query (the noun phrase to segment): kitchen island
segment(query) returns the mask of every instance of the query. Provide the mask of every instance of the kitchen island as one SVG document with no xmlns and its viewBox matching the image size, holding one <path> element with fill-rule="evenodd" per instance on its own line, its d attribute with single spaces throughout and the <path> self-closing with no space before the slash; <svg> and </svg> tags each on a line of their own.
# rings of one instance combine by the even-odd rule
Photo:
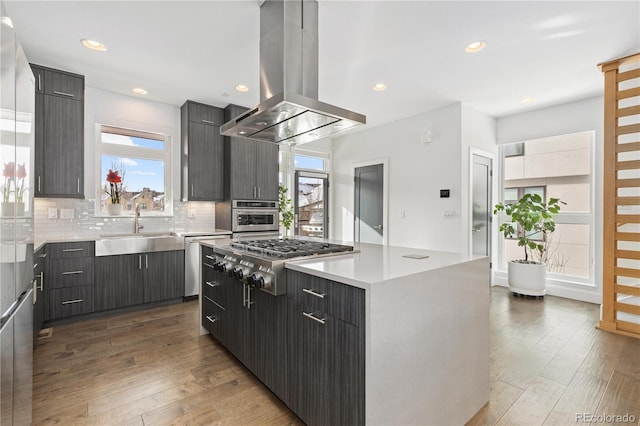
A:
<svg viewBox="0 0 640 426">
<path fill-rule="evenodd" d="M 220 272 L 208 272 L 208 283 L 203 281 L 203 292 L 212 311 L 203 312 L 203 324 L 307 424 L 465 424 L 489 399 L 489 258 L 443 252 L 364 244 L 358 244 L 352 253 L 285 261 L 286 295 L 270 295 L 265 299 L 265 292 L 248 289 L 249 285 Z M 252 334 L 248 344 L 256 349 L 264 368 L 259 368 L 255 358 L 233 348 L 237 343 L 230 336 Z M 239 333 L 237 317 L 256 324 Z M 253 312 L 234 317 L 236 309 Z M 203 260 L 206 248 L 216 246 L 205 242 L 203 246 Z M 225 296 L 226 287 L 237 296 Z M 253 327 L 262 327 L 258 333 Z"/>
<path fill-rule="evenodd" d="M 356 246 L 360 253 L 288 262 L 285 267 L 290 270 L 364 289 L 365 391 L 365 423 L 373 425 L 409 424 L 465 424 L 489 399 L 489 259 L 454 253 L 365 244 Z M 429 257 L 417 259 L 404 256 Z"/>
</svg>

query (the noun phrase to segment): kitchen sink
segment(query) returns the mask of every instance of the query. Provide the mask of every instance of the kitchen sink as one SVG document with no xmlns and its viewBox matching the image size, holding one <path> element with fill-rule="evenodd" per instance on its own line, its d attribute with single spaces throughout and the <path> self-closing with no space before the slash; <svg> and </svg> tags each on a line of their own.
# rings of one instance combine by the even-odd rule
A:
<svg viewBox="0 0 640 426">
<path fill-rule="evenodd" d="M 165 251 L 184 250 L 184 238 L 172 234 L 160 233 L 135 234 L 131 233 L 118 236 L 111 234 L 95 241 L 95 256 L 103 256 L 129 254 Z"/>
<path fill-rule="evenodd" d="M 102 234 L 98 236 L 102 239 L 127 238 L 138 238 L 161 237 L 169 237 L 176 236 L 176 234 L 172 232 L 157 232 L 153 233 L 153 232 L 146 233 L 144 232 L 140 233 L 136 233 L 130 232 L 132 233 L 124 233 L 106 234 Z"/>
</svg>

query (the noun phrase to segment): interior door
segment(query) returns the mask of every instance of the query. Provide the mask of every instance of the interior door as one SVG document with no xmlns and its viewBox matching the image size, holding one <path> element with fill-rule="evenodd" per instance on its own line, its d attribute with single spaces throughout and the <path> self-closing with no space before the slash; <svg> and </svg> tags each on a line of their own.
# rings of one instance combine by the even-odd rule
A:
<svg viewBox="0 0 640 426">
<path fill-rule="evenodd" d="M 328 238 L 328 174 L 302 171 L 296 171 L 295 176 L 294 214 L 295 218 L 294 225 L 295 235 L 311 237 Z"/>
<path fill-rule="evenodd" d="M 354 242 L 383 244 L 383 164 L 376 164 L 357 168 L 355 170 L 354 183 L 355 187 L 354 216 Z"/>
<path fill-rule="evenodd" d="M 491 248 L 491 189 L 492 167 L 492 160 L 489 158 L 473 154 L 472 201 L 472 254 L 489 256 Z"/>
</svg>

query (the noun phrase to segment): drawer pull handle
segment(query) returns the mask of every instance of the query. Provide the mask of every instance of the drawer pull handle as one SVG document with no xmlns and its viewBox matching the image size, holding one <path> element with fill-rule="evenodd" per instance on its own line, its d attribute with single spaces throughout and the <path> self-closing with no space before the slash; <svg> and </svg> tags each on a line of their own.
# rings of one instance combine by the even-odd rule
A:
<svg viewBox="0 0 640 426">
<path fill-rule="evenodd" d="M 212 121 L 202 119 L 201 122 L 204 123 L 214 125 L 216 125 L 216 123 Z"/>
<path fill-rule="evenodd" d="M 212 260 L 216 261 L 215 260 L 217 259 L 213 256 L 209 255 L 205 255 L 206 258 Z"/>
<path fill-rule="evenodd" d="M 220 285 L 218 282 L 213 282 L 205 281 L 206 285 L 207 285 L 212 288 L 214 288 Z"/>
<path fill-rule="evenodd" d="M 311 313 L 309 313 L 302 311 L 304 312 L 302 312 L 304 316 L 317 322 L 325 326 L 326 320 L 325 318 L 322 319 L 318 318 Z"/>
<path fill-rule="evenodd" d="M 84 251 L 84 248 L 73 248 L 69 249 L 63 249 L 62 252 L 75 252 Z"/>
<path fill-rule="evenodd" d="M 203 263 L 203 265 L 208 267 L 214 269 L 214 266 L 210 264 L 206 263 Z"/>
<path fill-rule="evenodd" d="M 42 253 L 44 254 L 40 254 L 39 257 L 41 258 L 45 258 L 47 257 L 47 253 Z"/>
<path fill-rule="evenodd" d="M 54 91 L 54 94 L 64 96 L 70 97 L 74 97 L 74 95 L 69 93 L 57 91 Z"/>
<path fill-rule="evenodd" d="M 307 289 L 303 288 L 302 290 L 306 293 L 316 297 L 324 299 L 325 298 L 325 294 L 319 293 L 316 292 L 311 289 Z"/>
<path fill-rule="evenodd" d="M 206 316 L 206 317 L 211 323 L 215 323 L 217 320 L 217 318 L 213 318 L 212 316 Z"/>
<path fill-rule="evenodd" d="M 78 271 L 73 271 L 63 272 L 62 275 L 70 275 L 81 274 L 85 272 L 81 270 L 76 270 Z"/>
<path fill-rule="evenodd" d="M 76 300 L 63 301 L 62 304 L 63 305 L 71 304 L 80 303 L 84 301 L 83 299 L 74 299 Z"/>
</svg>

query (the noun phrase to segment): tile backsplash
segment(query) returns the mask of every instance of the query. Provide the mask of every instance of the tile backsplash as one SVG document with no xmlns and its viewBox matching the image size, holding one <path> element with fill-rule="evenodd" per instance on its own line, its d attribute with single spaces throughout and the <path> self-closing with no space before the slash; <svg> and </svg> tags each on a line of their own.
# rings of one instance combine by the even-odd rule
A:
<svg viewBox="0 0 640 426">
<path fill-rule="evenodd" d="M 36 198 L 34 204 L 34 222 L 35 232 L 34 241 L 36 246 L 47 240 L 94 238 L 100 235 L 133 232 L 134 220 L 133 216 L 94 216 L 94 199 L 88 199 Z M 145 228 L 140 232 L 191 232 L 210 231 L 215 229 L 215 202 L 185 202 L 173 200 L 173 217 L 149 217 L 142 213 L 139 222 Z M 49 219 L 50 209 L 55 209 L 57 219 Z"/>
</svg>

